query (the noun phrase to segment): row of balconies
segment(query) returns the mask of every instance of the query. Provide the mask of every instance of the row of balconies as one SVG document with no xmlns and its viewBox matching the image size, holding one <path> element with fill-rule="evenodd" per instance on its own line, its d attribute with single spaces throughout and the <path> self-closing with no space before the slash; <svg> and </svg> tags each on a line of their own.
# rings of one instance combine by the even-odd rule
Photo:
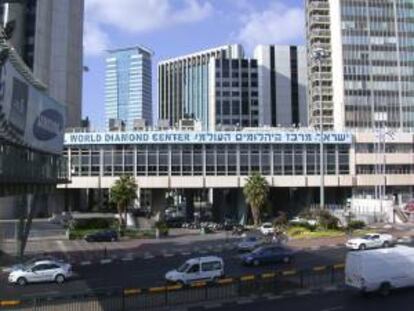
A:
<svg viewBox="0 0 414 311">
<path fill-rule="evenodd" d="M 307 9 L 309 13 L 316 10 L 329 10 L 329 3 L 326 1 L 310 1 L 312 2 L 308 2 Z"/>
</svg>

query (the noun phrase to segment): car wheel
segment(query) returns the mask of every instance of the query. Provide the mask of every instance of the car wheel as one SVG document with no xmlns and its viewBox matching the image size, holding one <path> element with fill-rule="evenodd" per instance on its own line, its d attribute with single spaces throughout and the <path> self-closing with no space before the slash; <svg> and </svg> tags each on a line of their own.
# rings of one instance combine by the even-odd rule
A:
<svg viewBox="0 0 414 311">
<path fill-rule="evenodd" d="M 65 278 L 62 274 L 58 274 L 55 278 L 56 283 L 60 284 L 64 283 L 65 279 Z"/>
<path fill-rule="evenodd" d="M 253 260 L 252 264 L 253 262 L 253 266 L 257 266 L 256 267 L 260 265 L 260 264 L 259 260 L 255 259 L 256 260 Z"/>
<path fill-rule="evenodd" d="M 386 241 L 383 243 L 383 247 L 385 248 L 388 248 L 390 245 L 388 241 Z"/>
<path fill-rule="evenodd" d="M 366 245 L 365 244 L 361 244 L 359 247 L 359 250 L 365 250 L 366 249 Z"/>
<path fill-rule="evenodd" d="M 285 256 L 283 259 L 283 262 L 286 263 L 290 263 L 291 259 L 289 256 Z"/>
<path fill-rule="evenodd" d="M 27 284 L 27 280 L 23 277 L 19 277 L 21 278 L 18 278 L 17 283 L 18 285 L 23 286 Z"/>
<path fill-rule="evenodd" d="M 380 295 L 384 297 L 389 296 L 391 291 L 391 286 L 389 282 L 385 282 L 381 284 L 379 290 Z"/>
</svg>

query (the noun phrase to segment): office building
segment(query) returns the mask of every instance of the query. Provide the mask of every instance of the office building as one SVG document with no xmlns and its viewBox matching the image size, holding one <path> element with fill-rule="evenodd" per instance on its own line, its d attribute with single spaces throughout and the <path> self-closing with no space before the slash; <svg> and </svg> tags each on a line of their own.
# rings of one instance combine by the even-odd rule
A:
<svg viewBox="0 0 414 311">
<path fill-rule="evenodd" d="M 83 59 L 83 32 L 84 0 L 28 0 L 26 1 L 11 1 L 0 6 L 3 25 L 6 25 L 8 21 L 15 21 L 15 28 L 10 42 L 31 70 L 36 78 L 43 82 L 47 87 L 48 95 L 67 106 L 67 127 L 80 127 L 81 117 Z"/>
<path fill-rule="evenodd" d="M 210 130 L 223 129 L 230 127 L 257 127 L 259 123 L 258 77 L 257 66 L 257 61 L 254 59 L 228 59 L 222 56 L 218 58 L 211 58 L 209 66 L 209 91 L 208 98 L 209 120 Z"/>
<path fill-rule="evenodd" d="M 176 126 L 180 119 L 191 117 L 201 122 L 204 129 L 210 128 L 211 124 L 209 120 L 209 105 L 211 104 L 208 96 L 209 90 L 209 63 L 211 58 L 219 58 L 236 59 L 243 58 L 243 48 L 239 45 L 227 45 L 211 49 L 162 61 L 158 65 L 158 92 L 159 110 L 158 108 L 159 119 L 169 120 L 170 126 Z"/>
<path fill-rule="evenodd" d="M 308 124 L 307 81 L 307 71 L 306 48 L 301 46 L 260 45 L 255 48 L 254 56 L 257 60 L 258 66 L 259 102 L 261 106 L 259 110 L 259 125 L 291 127 L 292 126 L 305 126 Z"/>
<path fill-rule="evenodd" d="M 319 105 L 322 91 L 322 107 L 324 119 L 324 127 L 340 129 L 345 128 L 375 128 L 379 126 L 407 131 L 414 130 L 414 83 L 413 79 L 414 67 L 414 4 L 412 0 L 307 0 L 306 5 L 309 78 L 310 124 L 319 126 Z M 319 74 L 319 63 L 312 58 L 312 52 L 317 48 L 324 48 L 331 56 L 322 62 L 322 69 Z"/>
<path fill-rule="evenodd" d="M 105 95 L 105 115 L 107 127 L 112 123 L 122 122 L 127 129 L 133 129 L 137 120 L 145 120 L 148 125 L 152 124 L 152 78 L 151 60 L 153 52 L 146 48 L 141 46 L 119 49 L 109 51 L 106 60 Z"/>
<path fill-rule="evenodd" d="M 154 211 L 169 207 L 166 198 L 167 192 L 180 191 L 185 193 L 187 210 L 191 219 L 196 205 L 198 210 L 200 202 L 205 200 L 201 194 L 206 190 L 209 194 L 211 213 L 215 221 L 222 221 L 226 218 L 242 219 L 247 210 L 243 190 L 247 177 L 254 172 L 260 172 L 266 179 L 270 187 L 269 200 L 270 214 L 280 210 L 290 211 L 319 206 L 320 167 L 319 130 L 302 129 L 257 128 L 246 130 L 224 131 L 179 131 L 175 130 L 149 131 L 138 131 L 133 133 L 99 132 L 66 133 L 64 154 L 69 163 L 72 183 L 59 187 L 67 193 L 71 206 L 84 209 L 97 204 L 97 196 L 90 195 L 88 200 L 82 201 L 81 193 L 97 193 L 103 189 L 106 202 L 110 188 L 119 177 L 126 174 L 133 176 L 140 188 L 137 193 L 139 198 L 143 189 L 147 192 L 147 205 Z M 371 212 L 372 219 L 362 218 L 367 221 L 376 221 L 383 216 L 392 221 L 398 204 L 411 200 L 414 193 L 413 183 L 414 169 L 412 161 L 414 134 L 397 132 L 394 137 L 385 139 L 384 167 L 380 174 L 375 168 L 380 153 L 375 150 L 376 136 L 371 132 L 355 132 L 325 131 L 324 168 L 327 206 L 343 207 L 349 198 L 357 199 L 367 196 L 372 211 L 362 208 L 354 212 L 367 216 Z M 372 188 L 379 183 L 386 185 L 383 201 L 394 201 L 385 216 L 381 207 L 372 208 L 378 201 L 373 198 Z"/>
</svg>

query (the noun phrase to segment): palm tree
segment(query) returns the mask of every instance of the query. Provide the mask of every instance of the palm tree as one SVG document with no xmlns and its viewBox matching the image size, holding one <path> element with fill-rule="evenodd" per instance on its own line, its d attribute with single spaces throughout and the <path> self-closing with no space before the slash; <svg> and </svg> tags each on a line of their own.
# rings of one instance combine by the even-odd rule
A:
<svg viewBox="0 0 414 311">
<path fill-rule="evenodd" d="M 266 202 L 269 190 L 269 186 L 265 178 L 261 174 L 257 172 L 253 172 L 248 178 L 243 190 L 244 195 L 246 199 L 246 201 L 250 206 L 253 218 L 254 224 L 256 226 L 258 226 L 260 221 L 260 213 Z"/>
<path fill-rule="evenodd" d="M 131 201 L 133 201 L 137 196 L 136 192 L 138 187 L 135 180 L 132 176 L 122 176 L 117 180 L 116 180 L 110 191 L 110 199 L 111 203 L 115 204 L 119 215 L 120 227 L 120 231 L 122 232 L 126 225 L 127 213 L 127 208 Z"/>
</svg>

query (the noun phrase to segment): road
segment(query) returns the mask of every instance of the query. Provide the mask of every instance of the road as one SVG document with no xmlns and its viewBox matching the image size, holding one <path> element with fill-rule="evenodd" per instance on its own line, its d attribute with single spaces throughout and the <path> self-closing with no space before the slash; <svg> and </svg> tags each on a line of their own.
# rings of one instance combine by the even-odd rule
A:
<svg viewBox="0 0 414 311">
<path fill-rule="evenodd" d="M 147 259 L 141 258 L 125 262 L 121 261 L 117 261 L 107 264 L 96 264 L 85 266 L 74 266 L 75 278 L 62 285 L 58 285 L 53 283 L 41 284 L 31 284 L 25 287 L 20 287 L 7 284 L 7 273 L 0 274 L 0 298 L 5 298 L 9 299 L 16 298 L 26 298 L 38 295 L 45 295 L 77 293 L 106 288 L 122 287 L 123 288 L 137 287 L 142 288 L 163 285 L 164 283 L 163 277 L 167 271 L 176 268 L 182 264 L 186 259 L 201 255 L 193 254 L 186 256 L 178 254 L 171 257 L 165 257 L 161 256 Z M 304 269 L 316 266 L 334 264 L 343 262 L 346 254 L 346 248 L 329 248 L 310 251 L 300 251 L 296 254 L 294 262 L 288 265 L 276 265 L 257 267 L 246 267 L 240 264 L 237 251 L 233 250 L 225 250 L 221 252 L 210 252 L 209 255 L 219 255 L 225 260 L 225 272 L 227 276 L 239 276 L 249 274 L 254 274 L 277 269 Z"/>
<path fill-rule="evenodd" d="M 242 311 L 258 310 L 262 311 L 271 310 L 276 310 L 276 305 L 278 311 L 294 311 L 298 310 L 315 311 L 401 311 L 412 310 L 414 302 L 414 289 L 409 289 L 400 291 L 393 292 L 391 296 L 387 297 L 381 297 L 374 295 L 367 297 L 363 297 L 357 293 L 345 291 L 341 292 L 320 294 L 321 295 L 312 295 L 300 297 L 296 296 L 295 297 L 272 300 L 261 299 L 253 301 L 252 303 L 245 303 L 241 304 L 241 301 L 237 302 L 225 303 L 216 308 L 209 308 L 209 310 Z M 200 307 L 189 309 L 193 311 L 205 310 L 206 308 Z"/>
</svg>

